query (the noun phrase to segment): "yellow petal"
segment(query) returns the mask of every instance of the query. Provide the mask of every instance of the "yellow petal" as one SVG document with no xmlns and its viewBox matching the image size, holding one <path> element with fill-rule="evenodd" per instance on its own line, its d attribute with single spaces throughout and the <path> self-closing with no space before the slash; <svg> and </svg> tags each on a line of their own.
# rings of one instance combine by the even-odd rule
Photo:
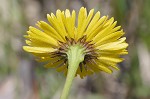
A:
<svg viewBox="0 0 150 99">
<path fill-rule="evenodd" d="M 31 45 L 32 42 L 28 40 L 25 40 L 25 41 L 27 45 Z"/>
<path fill-rule="evenodd" d="M 59 35 L 60 34 L 56 32 L 56 30 L 47 23 L 43 21 L 39 21 L 41 22 L 37 22 L 39 23 L 37 24 L 45 33 L 54 38 L 60 41 L 64 42 L 64 39 Z"/>
<path fill-rule="evenodd" d="M 70 17 L 71 15 L 70 16 L 70 11 L 67 9 L 66 8 L 65 15 L 66 17 Z"/>
<path fill-rule="evenodd" d="M 113 57 L 106 56 L 102 56 L 97 58 L 100 59 L 98 60 L 105 62 L 106 63 L 110 61 L 111 62 L 118 63 L 123 61 L 125 59 L 121 58 Z"/>
<path fill-rule="evenodd" d="M 49 53 L 55 51 L 56 51 L 56 49 L 43 47 L 35 47 L 23 46 L 23 49 L 28 52 L 37 53 Z"/>
<path fill-rule="evenodd" d="M 76 15 L 76 13 L 73 9 L 72 14 L 72 22 L 74 27 L 71 28 L 75 28 Z"/>
<path fill-rule="evenodd" d="M 84 35 L 84 33 L 89 23 L 90 22 L 94 12 L 94 9 L 90 10 L 89 14 L 86 19 L 82 22 L 82 28 L 79 30 L 78 28 L 78 31 L 80 31 L 80 33 L 78 33 L 79 38 Z"/>
<path fill-rule="evenodd" d="M 111 35 L 106 36 L 101 39 L 99 39 L 99 41 L 95 43 L 96 46 L 100 46 L 99 45 L 107 43 L 112 42 L 118 39 L 123 35 L 124 35 L 124 34 L 123 30 L 119 31 L 118 31 L 114 33 L 109 34 Z"/>
<path fill-rule="evenodd" d="M 65 13 L 63 13 L 59 10 L 57 10 L 56 13 L 58 24 L 57 23 L 58 26 L 57 27 L 59 28 L 61 35 L 63 32 L 63 34 L 67 36 L 67 35 L 64 24 L 63 20 L 64 14 Z"/>
<path fill-rule="evenodd" d="M 83 35 L 82 28 L 83 24 L 85 21 L 87 17 L 87 13 L 86 8 L 82 7 L 79 12 L 78 16 L 78 20 L 77 33 L 75 36 L 76 36 L 76 39 L 82 38 L 80 37 Z"/>
<path fill-rule="evenodd" d="M 47 57 L 41 57 L 36 59 L 36 61 L 40 62 L 44 62 L 48 61 L 53 62 L 59 59 L 59 57 L 53 57 L 55 58 L 49 57 L 50 55 Z"/>
<path fill-rule="evenodd" d="M 117 70 L 121 70 L 115 65 L 112 65 L 110 66 Z"/>
<path fill-rule="evenodd" d="M 115 44 L 112 43 L 112 44 L 105 44 L 104 46 L 98 48 L 100 48 L 100 50 L 122 50 L 122 49 L 126 49 L 128 47 L 128 44 L 127 43 Z M 105 46 L 105 47 L 104 47 Z"/>
<path fill-rule="evenodd" d="M 124 49 L 122 50 L 98 50 L 98 53 L 101 55 L 109 55 L 107 56 L 116 55 L 123 55 L 128 54 L 128 51 Z"/>
<path fill-rule="evenodd" d="M 127 48 L 128 44 L 124 42 L 126 38 L 124 37 L 119 40 L 118 41 L 105 44 L 98 46 L 97 49 L 102 50 L 121 50 Z"/>
<path fill-rule="evenodd" d="M 112 17 L 112 18 L 108 20 L 104 26 L 107 26 L 113 23 L 114 21 L 114 17 Z"/>
<path fill-rule="evenodd" d="M 98 63 L 101 64 L 105 64 L 105 66 L 115 68 L 113 69 L 119 70 L 119 69 L 116 65 L 116 63 L 111 61 L 99 60 Z"/>
<path fill-rule="evenodd" d="M 65 12 L 66 18 L 64 19 L 65 21 L 64 20 L 65 27 L 69 37 L 72 38 L 74 38 L 75 34 L 74 35 L 75 27 L 75 11 L 72 11 L 72 16 L 70 15 L 70 11 L 67 9 Z"/>
<path fill-rule="evenodd" d="M 111 22 L 108 26 L 104 28 L 103 26 L 103 30 L 98 33 L 93 39 L 94 42 L 97 42 L 104 37 L 110 34 L 110 32 L 111 34 L 114 27 L 116 24 L 116 23 L 115 21 L 112 25 Z"/>
<path fill-rule="evenodd" d="M 104 22 L 106 21 L 107 17 L 108 16 L 102 16 L 104 17 L 100 18 L 98 22 L 96 23 L 95 24 L 91 29 L 89 27 L 86 32 L 87 36 L 87 41 L 91 40 L 94 36 L 95 38 L 95 34 L 96 35 L 101 31 L 99 30 L 103 29 Z"/>
<path fill-rule="evenodd" d="M 112 70 L 107 67 L 103 65 L 98 65 L 98 68 L 103 71 L 110 74 L 112 73 Z"/>
<path fill-rule="evenodd" d="M 100 17 L 100 12 L 98 11 L 94 16 L 90 23 L 89 22 L 89 26 L 88 26 L 86 31 L 87 31 L 87 37 L 90 33 L 88 31 L 90 31 L 95 25 L 98 21 Z M 99 23 L 100 23 L 100 22 L 99 21 Z"/>
<path fill-rule="evenodd" d="M 118 26 L 114 28 L 113 27 L 112 33 L 118 31 L 121 27 L 122 26 Z"/>
<path fill-rule="evenodd" d="M 58 32 L 60 36 L 65 40 L 65 36 L 67 36 L 66 31 L 65 32 L 64 27 L 62 23 L 62 19 L 60 19 L 60 16 L 58 20 L 52 12 L 50 17 L 49 13 L 48 15 L 47 13 L 47 18 L 51 25 L 57 32 L 57 34 Z M 63 34 L 63 32 L 64 32 L 64 33 Z"/>
<path fill-rule="evenodd" d="M 37 40 L 38 42 L 38 40 L 49 43 L 50 44 L 54 46 L 57 46 L 58 44 L 56 40 L 50 36 L 39 30 L 35 28 L 30 26 L 29 29 L 31 31 L 28 31 L 29 35 L 31 35 L 31 37 L 29 38 Z"/>
</svg>

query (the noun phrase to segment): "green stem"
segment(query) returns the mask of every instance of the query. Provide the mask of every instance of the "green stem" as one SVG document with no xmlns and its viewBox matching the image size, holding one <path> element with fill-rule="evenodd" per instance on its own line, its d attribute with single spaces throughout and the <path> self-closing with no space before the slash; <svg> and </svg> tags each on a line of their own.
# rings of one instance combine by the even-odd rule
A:
<svg viewBox="0 0 150 99">
<path fill-rule="evenodd" d="M 68 71 L 66 80 L 64 88 L 62 92 L 61 99 L 67 99 L 71 85 L 74 78 L 76 74 L 76 72 L 81 61 L 82 62 L 84 60 L 84 56 L 83 51 L 84 50 L 83 47 L 82 47 L 79 45 L 73 45 L 75 46 L 71 46 L 67 53 L 68 58 L 68 62 L 69 66 L 68 67 Z"/>
</svg>

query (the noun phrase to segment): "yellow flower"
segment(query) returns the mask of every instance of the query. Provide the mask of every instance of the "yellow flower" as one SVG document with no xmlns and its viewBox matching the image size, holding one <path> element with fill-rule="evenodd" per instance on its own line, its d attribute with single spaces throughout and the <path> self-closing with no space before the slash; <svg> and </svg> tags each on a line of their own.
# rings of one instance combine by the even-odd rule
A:
<svg viewBox="0 0 150 99">
<path fill-rule="evenodd" d="M 71 13 L 68 9 L 64 11 L 57 10 L 56 13 L 56 17 L 52 12 L 51 15 L 47 14 L 47 18 L 49 23 L 42 21 L 37 22 L 37 25 L 39 29 L 33 27 L 29 27 L 29 31 L 27 31 L 27 35 L 25 35 L 26 41 L 27 46 L 23 46 L 24 50 L 31 53 L 36 56 L 38 61 L 42 62 L 46 62 L 48 63 L 44 66 L 47 68 L 56 68 L 56 70 L 60 72 L 64 72 L 67 76 L 68 64 L 68 62 L 70 50 L 71 49 L 75 46 L 78 46 L 81 51 L 83 58 L 79 64 L 78 68 L 77 69 L 76 75 L 80 75 L 81 78 L 94 73 L 102 71 L 109 73 L 112 73 L 113 68 L 118 70 L 117 63 L 121 62 L 124 60 L 120 56 L 128 53 L 126 49 L 128 45 L 125 41 L 126 39 L 125 37 L 121 37 L 125 34 L 124 33 L 120 26 L 116 26 L 117 22 L 116 21 L 115 22 L 113 17 L 109 19 L 108 16 L 106 16 L 100 17 L 100 11 L 95 14 L 94 13 L 94 9 L 90 10 L 91 11 L 87 14 L 86 8 L 82 7 L 79 12 L 78 15 L 78 20 L 76 20 L 76 12 L 73 10 Z"/>
</svg>

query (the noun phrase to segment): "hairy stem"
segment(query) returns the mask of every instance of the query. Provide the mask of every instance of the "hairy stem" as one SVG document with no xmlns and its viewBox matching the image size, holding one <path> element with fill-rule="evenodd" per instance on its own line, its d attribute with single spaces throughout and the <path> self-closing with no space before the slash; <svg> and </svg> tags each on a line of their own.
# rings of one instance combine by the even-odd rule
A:
<svg viewBox="0 0 150 99">
<path fill-rule="evenodd" d="M 62 92 L 61 99 L 67 99 L 71 85 L 74 78 L 76 74 L 76 72 L 81 61 L 82 62 L 84 60 L 84 56 L 83 51 L 84 51 L 83 47 L 79 46 L 81 45 L 76 44 L 76 45 L 71 46 L 67 53 L 68 58 L 68 62 L 69 66 L 68 67 L 68 71 L 66 80 L 64 88 Z"/>
</svg>

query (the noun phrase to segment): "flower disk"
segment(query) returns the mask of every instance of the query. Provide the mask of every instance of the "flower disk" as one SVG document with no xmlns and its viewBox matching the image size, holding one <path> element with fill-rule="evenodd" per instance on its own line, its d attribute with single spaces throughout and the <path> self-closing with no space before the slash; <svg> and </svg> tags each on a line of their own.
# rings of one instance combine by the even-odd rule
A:
<svg viewBox="0 0 150 99">
<path fill-rule="evenodd" d="M 126 49 L 128 45 L 125 41 L 126 39 L 125 37 L 121 37 L 125 34 L 124 33 L 120 26 L 116 26 L 117 22 L 116 21 L 115 22 L 113 17 L 109 19 L 108 20 L 108 16 L 106 16 L 100 17 L 100 11 L 95 14 L 94 13 L 94 9 L 90 10 L 89 14 L 87 14 L 87 12 L 86 8 L 82 7 L 79 12 L 78 15 L 78 19 L 76 23 L 76 12 L 73 10 L 71 13 L 68 9 L 64 11 L 57 10 L 56 13 L 56 17 L 52 12 L 51 15 L 47 14 L 47 18 L 49 22 L 50 23 L 47 23 L 43 21 L 38 21 L 36 25 L 40 28 L 38 29 L 33 27 L 29 27 L 29 31 L 27 31 L 27 35 L 25 35 L 26 41 L 27 46 L 23 46 L 24 50 L 31 53 L 36 56 L 38 61 L 41 62 L 46 62 L 48 63 L 44 66 L 47 68 L 55 68 L 59 72 L 63 72 L 67 75 L 68 63 L 68 58 L 67 53 L 70 47 L 75 45 L 79 45 L 83 48 L 84 60 L 79 65 L 76 75 L 80 75 L 81 78 L 94 73 L 96 72 L 103 71 L 108 73 L 112 73 L 113 68 L 118 70 L 117 63 L 122 62 L 124 58 L 120 58 L 120 55 L 128 54 L 127 50 Z"/>
</svg>

